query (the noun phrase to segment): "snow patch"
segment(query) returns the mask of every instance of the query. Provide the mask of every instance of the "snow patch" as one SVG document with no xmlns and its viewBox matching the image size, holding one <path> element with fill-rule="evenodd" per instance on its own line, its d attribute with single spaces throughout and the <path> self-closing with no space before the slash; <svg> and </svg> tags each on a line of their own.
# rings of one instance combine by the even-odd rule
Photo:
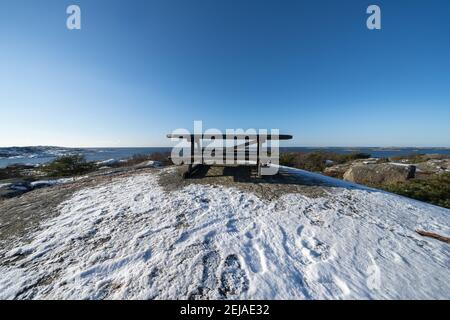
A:
<svg viewBox="0 0 450 320">
<path fill-rule="evenodd" d="M 106 160 L 97 162 L 95 163 L 99 166 L 109 166 L 114 165 L 119 163 L 119 160 L 115 159 L 110 159 Z"/>
</svg>

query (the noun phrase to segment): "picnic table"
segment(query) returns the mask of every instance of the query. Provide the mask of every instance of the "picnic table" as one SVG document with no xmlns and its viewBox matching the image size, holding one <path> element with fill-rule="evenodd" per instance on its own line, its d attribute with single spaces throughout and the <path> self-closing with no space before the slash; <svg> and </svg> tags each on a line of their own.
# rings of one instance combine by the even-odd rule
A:
<svg viewBox="0 0 450 320">
<path fill-rule="evenodd" d="M 185 139 L 190 145 L 190 156 L 184 156 L 184 164 L 188 164 L 188 170 L 186 176 L 190 176 L 194 167 L 197 165 L 217 165 L 217 163 L 211 163 L 211 158 L 205 157 L 204 153 L 205 149 L 202 145 L 202 140 L 209 140 L 209 141 L 221 139 L 223 141 L 222 145 L 227 145 L 226 141 L 233 140 L 233 145 L 230 147 L 222 147 L 223 160 L 219 165 L 234 165 L 238 164 L 255 166 L 257 169 L 257 173 L 258 177 L 261 177 L 261 167 L 268 164 L 263 162 L 263 157 L 261 155 L 262 145 L 267 142 L 285 140 L 289 140 L 293 138 L 293 135 L 283 134 L 274 135 L 270 134 L 229 134 L 205 134 L 168 134 L 166 138 Z M 244 161 L 238 162 L 239 157 L 237 153 L 244 152 Z M 250 159 L 251 153 L 257 161 L 251 161 Z M 229 158 L 232 154 L 233 161 Z M 252 145 L 254 150 L 252 150 Z"/>
</svg>

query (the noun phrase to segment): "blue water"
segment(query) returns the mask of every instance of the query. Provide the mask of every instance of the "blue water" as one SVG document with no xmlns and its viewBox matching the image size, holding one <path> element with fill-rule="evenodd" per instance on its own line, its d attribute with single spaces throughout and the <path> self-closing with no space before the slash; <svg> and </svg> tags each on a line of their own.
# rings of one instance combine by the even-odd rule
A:
<svg viewBox="0 0 450 320">
<path fill-rule="evenodd" d="M 325 148 L 303 147 L 283 147 L 280 151 L 288 151 L 305 152 L 320 151 L 333 152 L 341 154 L 345 154 L 359 152 L 367 153 L 374 157 L 378 158 L 396 156 L 402 156 L 412 154 L 445 154 L 450 155 L 450 148 L 370 148 L 366 147 L 360 148 Z M 146 148 L 95 148 L 79 149 L 73 150 L 69 149 L 62 150 L 63 155 L 65 150 L 69 153 L 78 153 L 83 154 L 88 161 L 101 161 L 111 159 L 116 159 L 118 160 L 130 158 L 134 155 L 141 154 L 151 154 L 157 152 L 170 152 L 171 148 L 161 148 L 150 147 Z M 17 156 L 13 158 L 0 158 L 0 169 L 12 164 L 18 163 L 34 165 L 48 162 L 53 160 L 58 156 L 46 153 L 36 153 L 34 154 L 28 154 L 21 156 Z M 1 148 L 5 150 L 9 148 Z"/>
<path fill-rule="evenodd" d="M 67 154 L 71 154 L 75 153 L 84 155 L 87 161 L 100 161 L 112 159 L 116 159 L 118 160 L 131 158 L 134 155 L 150 154 L 158 152 L 169 152 L 172 148 L 165 148 L 150 147 L 146 148 L 91 148 L 71 150 L 67 148 Z M 3 168 L 11 164 L 26 164 L 33 165 L 42 164 L 54 160 L 58 156 L 49 154 L 41 153 L 26 155 L 22 157 L 6 158 L 0 159 L 0 168 Z"/>
</svg>

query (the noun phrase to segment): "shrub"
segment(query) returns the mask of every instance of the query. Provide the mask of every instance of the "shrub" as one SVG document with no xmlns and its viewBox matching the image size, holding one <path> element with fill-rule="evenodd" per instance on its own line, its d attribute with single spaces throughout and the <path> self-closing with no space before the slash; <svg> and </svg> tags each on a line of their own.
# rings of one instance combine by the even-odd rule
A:
<svg viewBox="0 0 450 320">
<path fill-rule="evenodd" d="M 31 165 L 21 164 L 10 164 L 5 168 L 1 168 L 0 171 L 0 180 L 15 179 L 24 179 L 29 180 L 32 176 L 33 175 L 29 173 L 31 172 L 35 172 L 35 167 Z"/>
<path fill-rule="evenodd" d="M 42 169 L 48 176 L 53 177 L 62 177 L 73 176 L 87 173 L 93 171 L 98 167 L 94 163 L 86 161 L 83 155 L 68 155 L 66 156 L 62 156 L 43 166 Z"/>
<path fill-rule="evenodd" d="M 147 154 L 139 154 L 133 155 L 133 157 L 125 161 L 121 161 L 118 165 L 118 166 L 123 167 L 131 166 L 139 164 L 143 162 L 152 160 L 153 161 L 158 161 L 162 164 L 160 165 L 166 166 L 172 164 L 170 160 L 169 159 L 170 153 L 168 152 L 163 153 L 155 152 L 157 153 Z"/>
<path fill-rule="evenodd" d="M 303 153 L 299 152 L 293 152 L 281 153 L 280 158 L 280 164 L 283 165 L 311 171 L 319 172 L 323 172 L 326 167 L 326 161 L 329 160 L 333 161 L 336 164 L 341 164 L 359 159 L 365 159 L 370 158 L 370 154 L 362 153 L 340 154 L 329 152 L 318 151 L 318 152 Z"/>
<path fill-rule="evenodd" d="M 381 188 L 387 191 L 408 197 L 440 206 L 450 208 L 450 174 L 448 173 L 436 175 L 424 180 L 414 179 L 404 182 L 398 182 L 398 183 L 386 186 L 381 186 Z"/>
<path fill-rule="evenodd" d="M 370 154 L 364 153 L 353 153 L 349 154 L 332 154 L 332 158 L 333 157 L 335 162 L 340 163 L 344 163 L 360 159 L 366 159 L 370 158 Z"/>
<path fill-rule="evenodd" d="M 405 161 L 408 163 L 419 163 L 427 161 L 429 158 L 424 154 L 408 154 L 410 155 L 402 156 L 396 156 L 389 158 L 393 161 Z"/>
<path fill-rule="evenodd" d="M 284 166 L 293 167 L 297 166 L 296 165 L 296 154 L 294 153 L 281 153 L 279 159 L 279 163 Z"/>
</svg>

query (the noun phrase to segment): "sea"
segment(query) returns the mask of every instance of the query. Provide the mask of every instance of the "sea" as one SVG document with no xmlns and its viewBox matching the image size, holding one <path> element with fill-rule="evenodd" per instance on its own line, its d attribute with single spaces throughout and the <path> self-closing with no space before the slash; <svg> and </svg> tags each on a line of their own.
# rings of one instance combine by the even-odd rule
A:
<svg viewBox="0 0 450 320">
<path fill-rule="evenodd" d="M 20 164 L 37 165 L 49 162 L 60 156 L 70 154 L 80 154 L 84 155 L 87 161 L 93 161 L 98 162 L 113 159 L 119 160 L 131 158 L 135 155 L 146 155 L 146 154 L 170 152 L 172 148 L 166 147 L 121 148 L 79 148 L 41 147 L 15 147 L 13 148 L 0 148 L 0 168 L 4 168 L 12 164 Z M 402 148 L 359 147 L 355 148 L 341 147 L 329 147 L 325 148 L 309 147 L 282 147 L 279 151 L 290 152 L 306 152 L 321 151 L 332 152 L 340 154 L 359 153 L 366 153 L 375 158 L 383 158 L 395 156 L 404 156 L 412 154 L 443 154 L 450 155 L 450 148 L 416 148 L 412 147 Z"/>
</svg>

